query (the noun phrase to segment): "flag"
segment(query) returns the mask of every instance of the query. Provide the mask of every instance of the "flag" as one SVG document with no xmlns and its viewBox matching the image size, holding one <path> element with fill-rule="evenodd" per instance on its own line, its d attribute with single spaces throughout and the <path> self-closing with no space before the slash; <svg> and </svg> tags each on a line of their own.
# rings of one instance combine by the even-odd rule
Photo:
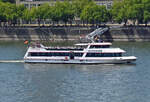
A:
<svg viewBox="0 0 150 102">
<path fill-rule="evenodd" d="M 24 44 L 28 44 L 29 43 L 27 39 L 26 41 L 25 39 Z"/>
</svg>

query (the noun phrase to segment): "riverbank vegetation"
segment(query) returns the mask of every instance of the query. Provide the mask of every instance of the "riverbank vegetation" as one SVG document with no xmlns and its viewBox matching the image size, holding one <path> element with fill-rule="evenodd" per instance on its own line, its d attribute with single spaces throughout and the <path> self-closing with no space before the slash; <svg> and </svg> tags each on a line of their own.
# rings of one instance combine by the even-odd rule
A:
<svg viewBox="0 0 150 102">
<path fill-rule="evenodd" d="M 111 9 L 106 9 L 106 7 L 104 6 L 98 5 L 94 2 L 91 0 L 72 0 L 71 2 L 66 0 L 65 2 L 58 1 L 53 5 L 48 4 L 44 4 L 38 7 L 39 8 L 34 7 L 30 8 L 31 9 L 25 7 L 24 5 L 16 5 L 13 3 L 9 3 L 14 1 L 13 0 L 9 0 L 11 2 L 6 2 L 7 0 L 0 0 L 0 25 L 3 26 L 11 26 L 20 25 L 20 26 L 24 24 L 38 23 L 39 27 L 42 23 L 42 25 L 46 24 L 50 25 L 61 24 L 65 25 L 80 24 L 86 24 L 99 25 L 104 24 L 108 22 L 119 23 L 124 23 L 124 25 L 129 25 L 129 21 L 133 23 L 133 25 L 138 24 L 143 24 L 147 25 L 148 22 L 150 22 L 150 0 L 115 0 Z M 80 23 L 75 22 L 73 21 L 78 21 L 79 19 Z"/>
</svg>

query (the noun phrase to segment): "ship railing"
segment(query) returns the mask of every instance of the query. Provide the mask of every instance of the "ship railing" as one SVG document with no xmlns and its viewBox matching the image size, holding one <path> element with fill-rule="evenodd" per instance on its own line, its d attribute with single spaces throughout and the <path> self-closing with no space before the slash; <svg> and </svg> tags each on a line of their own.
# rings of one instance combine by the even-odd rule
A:
<svg viewBox="0 0 150 102">
<path fill-rule="evenodd" d="M 108 27 L 104 27 L 106 28 L 99 28 L 95 30 L 86 36 L 86 39 L 91 40 L 93 42 L 95 42 L 94 39 L 95 36 L 99 36 L 106 32 L 107 30 L 108 32 Z"/>
<path fill-rule="evenodd" d="M 30 44 L 30 47 L 35 48 L 45 48 L 45 46 L 43 44 L 36 42 L 37 43 L 33 42 Z"/>
</svg>

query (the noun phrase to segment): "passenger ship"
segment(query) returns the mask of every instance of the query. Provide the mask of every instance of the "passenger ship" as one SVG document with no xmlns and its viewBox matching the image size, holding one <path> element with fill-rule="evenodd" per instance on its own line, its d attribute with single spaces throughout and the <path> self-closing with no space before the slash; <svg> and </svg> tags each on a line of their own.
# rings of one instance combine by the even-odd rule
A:
<svg viewBox="0 0 150 102">
<path fill-rule="evenodd" d="M 39 44 L 32 46 L 29 47 L 24 57 L 24 61 L 28 63 L 42 63 L 59 64 L 113 64 L 130 63 L 137 60 L 138 59 L 134 56 L 123 56 L 123 53 L 125 53 L 125 51 L 119 48 L 113 48 L 109 47 L 113 44 L 107 42 L 103 42 L 97 43 L 94 42 L 90 43 L 83 43 L 75 44 L 75 47 L 46 47 L 41 44 Z"/>
</svg>

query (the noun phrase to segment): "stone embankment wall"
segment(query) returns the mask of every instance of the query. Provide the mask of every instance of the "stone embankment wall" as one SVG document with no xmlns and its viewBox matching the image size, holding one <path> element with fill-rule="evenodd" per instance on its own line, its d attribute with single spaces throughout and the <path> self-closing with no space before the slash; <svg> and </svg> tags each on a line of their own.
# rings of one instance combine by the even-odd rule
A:
<svg viewBox="0 0 150 102">
<path fill-rule="evenodd" d="M 80 40 L 81 36 L 83 37 L 91 32 L 97 28 L 91 27 L 41 27 L 43 28 L 35 27 L 10 27 L 8 28 L 0 28 L 0 40 L 53 40 L 57 41 L 62 40 Z M 121 28 L 111 28 L 101 36 L 103 40 L 108 41 L 150 41 L 150 27 L 123 27 Z"/>
<path fill-rule="evenodd" d="M 87 28 L 71 27 L 72 28 L 68 27 L 57 27 L 53 28 L 43 27 L 42 28 L 36 27 L 23 27 L 25 28 L 21 27 L 22 28 L 16 27 L 10 27 L 8 28 L 0 28 L 0 40 L 79 40 L 81 34 L 85 34 L 85 35 L 93 31 L 95 29 Z"/>
<path fill-rule="evenodd" d="M 150 27 L 124 27 L 120 28 L 113 28 L 111 29 L 107 32 L 102 35 L 102 37 L 104 40 L 111 41 L 150 41 Z"/>
</svg>

